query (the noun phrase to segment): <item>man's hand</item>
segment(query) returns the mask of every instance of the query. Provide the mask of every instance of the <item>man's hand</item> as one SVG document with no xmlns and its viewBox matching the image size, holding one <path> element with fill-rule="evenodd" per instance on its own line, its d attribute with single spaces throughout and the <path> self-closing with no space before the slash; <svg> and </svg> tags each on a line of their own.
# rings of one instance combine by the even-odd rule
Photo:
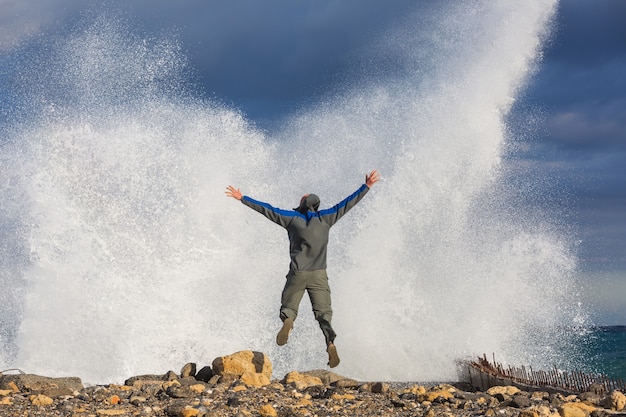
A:
<svg viewBox="0 0 626 417">
<path fill-rule="evenodd" d="M 237 200 L 241 201 L 241 200 L 243 196 L 240 190 L 235 188 L 234 187 L 229 185 L 227 188 L 227 190 L 225 193 L 227 197 L 231 197 L 236 199 Z"/>
<path fill-rule="evenodd" d="M 365 183 L 368 188 L 371 188 L 374 184 L 380 180 L 380 175 L 378 171 L 377 170 L 373 170 L 368 174 L 366 174 L 366 179 Z"/>
</svg>

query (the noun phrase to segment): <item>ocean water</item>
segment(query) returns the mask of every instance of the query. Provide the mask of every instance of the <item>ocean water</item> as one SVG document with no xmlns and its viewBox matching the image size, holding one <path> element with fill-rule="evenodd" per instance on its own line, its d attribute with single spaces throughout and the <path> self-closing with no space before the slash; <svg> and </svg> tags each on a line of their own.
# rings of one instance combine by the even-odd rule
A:
<svg viewBox="0 0 626 417">
<path fill-rule="evenodd" d="M 591 328 L 589 332 L 583 339 L 581 344 L 583 348 L 584 354 L 588 361 L 589 366 L 592 372 L 599 373 L 608 377 L 620 379 L 626 382 L 626 326 L 601 326 Z"/>
<path fill-rule="evenodd" d="M 325 344 L 305 298 L 288 346 L 276 347 L 279 299 L 288 265 L 286 233 L 223 194 L 229 183 L 253 197 L 283 208 L 293 207 L 304 192 L 316 192 L 326 208 L 357 189 L 370 169 L 379 169 L 384 179 L 334 228 L 330 243 L 329 268 L 342 373 L 358 379 L 409 381 L 456 379 L 456 360 L 494 352 L 507 363 L 547 367 L 576 368 L 589 362 L 588 344 L 579 338 L 590 324 L 587 307 L 578 300 L 576 236 L 558 213 L 529 205 L 534 191 L 553 184 L 513 157 L 533 129 L 508 123 L 514 103 L 540 64 L 541 51 L 550 32 L 556 1 L 446 1 L 399 22 L 364 54 L 364 61 L 388 63 L 352 77 L 337 93 L 297 112 L 272 131 L 260 130 L 237 109 L 207 98 L 190 83 L 188 60 L 175 38 L 146 36 L 131 23 L 102 15 L 79 24 L 62 39 L 44 40 L 38 51 L 24 50 L 8 73 L 13 90 L 2 118 L 0 160 L 0 369 L 15 368 L 48 376 L 74 375 L 90 383 L 119 382 L 132 375 L 177 370 L 190 360 L 204 366 L 218 356 L 249 348 L 269 354 L 277 377 L 289 371 L 326 367 Z"/>
</svg>

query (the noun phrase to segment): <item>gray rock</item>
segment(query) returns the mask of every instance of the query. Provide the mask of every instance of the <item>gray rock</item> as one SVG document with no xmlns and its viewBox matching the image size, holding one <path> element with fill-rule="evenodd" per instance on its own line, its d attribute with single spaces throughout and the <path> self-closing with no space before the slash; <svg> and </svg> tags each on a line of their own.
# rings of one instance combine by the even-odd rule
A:
<svg viewBox="0 0 626 417">
<path fill-rule="evenodd" d="M 343 378 L 343 379 L 338 380 L 331 384 L 339 388 L 355 389 L 358 388 L 361 384 L 361 383 L 355 380 L 347 378 Z"/>
<path fill-rule="evenodd" d="M 136 381 L 164 381 L 166 380 L 164 376 L 165 375 L 152 374 L 148 374 L 146 375 L 140 375 L 129 378 L 125 381 L 124 385 L 129 386 L 134 386 Z"/>
<path fill-rule="evenodd" d="M 4 375 L 0 376 L 0 389 L 7 389 L 5 387 L 12 382 L 16 385 L 21 392 L 41 393 L 47 396 L 52 397 L 67 395 L 73 395 L 74 392 L 83 389 L 83 385 L 81 379 L 77 377 L 72 377 L 54 378 L 46 377 L 30 374 L 20 374 L 18 375 Z"/>
<path fill-rule="evenodd" d="M 329 385 L 334 383 L 340 380 L 346 379 L 345 377 L 329 371 L 327 370 L 313 370 L 309 371 L 301 372 L 303 374 L 320 378 L 320 379 L 325 385 Z"/>
<path fill-rule="evenodd" d="M 593 383 L 588 387 L 587 392 L 597 394 L 598 396 L 602 396 L 606 394 L 606 391 L 604 385 L 595 383 Z"/>
<path fill-rule="evenodd" d="M 147 400 L 147 398 L 143 396 L 137 395 L 132 395 L 129 402 L 134 405 L 137 406 L 138 406 L 146 402 Z"/>
<path fill-rule="evenodd" d="M 213 376 L 213 372 L 210 366 L 206 366 L 202 368 L 195 374 L 195 376 L 196 380 L 204 382 L 209 382 Z"/>
<path fill-rule="evenodd" d="M 196 364 L 194 363 L 187 363 L 181 370 L 181 378 L 190 377 L 194 377 L 196 374 Z"/>
<path fill-rule="evenodd" d="M 518 395 L 514 395 L 510 403 L 511 407 L 522 409 L 525 408 L 530 407 L 531 403 L 530 398 L 529 400 L 528 396 L 524 395 L 516 394 Z"/>
<path fill-rule="evenodd" d="M 173 371 L 170 370 L 165 374 L 164 379 L 167 381 L 173 381 L 178 379 L 178 375 Z"/>
<path fill-rule="evenodd" d="M 589 392 L 582 393 L 579 395 L 579 399 L 584 402 L 587 402 L 595 405 L 599 405 L 601 400 L 601 396 L 594 392 L 588 391 Z"/>
<path fill-rule="evenodd" d="M 166 390 L 166 394 L 171 397 L 174 398 L 189 398 L 194 397 L 195 393 L 191 391 L 188 387 L 175 385 L 171 385 L 173 386 L 169 386 Z"/>
<path fill-rule="evenodd" d="M 374 393 L 384 393 L 388 392 L 390 388 L 390 384 L 380 382 L 376 382 L 371 385 L 371 392 Z"/>
</svg>

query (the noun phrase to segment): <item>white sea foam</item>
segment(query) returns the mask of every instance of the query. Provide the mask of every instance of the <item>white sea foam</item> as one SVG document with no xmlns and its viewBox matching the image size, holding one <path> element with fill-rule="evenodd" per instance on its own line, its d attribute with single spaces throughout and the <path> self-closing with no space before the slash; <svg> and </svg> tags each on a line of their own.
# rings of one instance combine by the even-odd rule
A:
<svg viewBox="0 0 626 417">
<path fill-rule="evenodd" d="M 288 265 L 287 233 L 223 194 L 226 185 L 233 183 L 251 196 L 283 208 L 293 207 L 305 191 L 318 193 L 325 208 L 357 189 L 369 169 L 380 168 L 384 180 L 332 230 L 329 265 L 342 374 L 361 379 L 424 380 L 455 379 L 455 359 L 494 352 L 504 361 L 552 365 L 566 357 L 562 329 L 581 321 L 573 274 L 576 264 L 568 235 L 547 214 L 517 206 L 516 192 L 506 184 L 504 153 L 512 135 L 504 124 L 512 103 L 535 66 L 554 9 L 555 1 L 460 2 L 427 16 L 413 17 L 388 35 L 371 52 L 393 55 L 394 74 L 375 73 L 351 81 L 351 87 L 290 119 L 281 129 L 270 134 L 259 131 L 237 111 L 197 97 L 185 88 L 186 61 L 175 42 L 168 39 L 141 39 L 116 22 L 100 18 L 54 47 L 39 76 L 25 81 L 35 114 L 11 126 L 9 140 L 2 146 L 3 247 L 2 296 L 0 365 L 46 375 L 77 375 L 94 384 L 121 380 L 134 374 L 164 372 L 190 361 L 206 366 L 216 356 L 250 348 L 270 354 L 278 378 L 287 371 L 325 367 L 323 339 L 305 299 L 289 345 L 275 347 L 280 295 Z"/>
</svg>

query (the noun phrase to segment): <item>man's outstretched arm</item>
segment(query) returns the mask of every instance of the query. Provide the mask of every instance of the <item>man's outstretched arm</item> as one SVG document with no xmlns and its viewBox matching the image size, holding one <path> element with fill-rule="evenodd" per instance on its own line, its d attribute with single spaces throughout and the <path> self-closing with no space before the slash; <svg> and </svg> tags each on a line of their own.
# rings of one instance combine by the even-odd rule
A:
<svg viewBox="0 0 626 417">
<path fill-rule="evenodd" d="M 278 224 L 283 227 L 287 226 L 293 217 L 297 215 L 297 212 L 284 210 L 276 208 L 266 203 L 252 199 L 252 198 L 243 195 L 240 190 L 232 186 L 228 186 L 225 193 L 227 197 L 231 197 L 241 202 L 245 205 L 260 213 L 270 220 Z"/>
<path fill-rule="evenodd" d="M 332 226 L 361 200 L 373 185 L 380 180 L 380 174 L 375 169 L 368 174 L 366 174 L 365 183 L 359 189 L 336 205 L 328 209 L 323 210 L 318 213 L 321 215 L 324 221 Z"/>
</svg>

